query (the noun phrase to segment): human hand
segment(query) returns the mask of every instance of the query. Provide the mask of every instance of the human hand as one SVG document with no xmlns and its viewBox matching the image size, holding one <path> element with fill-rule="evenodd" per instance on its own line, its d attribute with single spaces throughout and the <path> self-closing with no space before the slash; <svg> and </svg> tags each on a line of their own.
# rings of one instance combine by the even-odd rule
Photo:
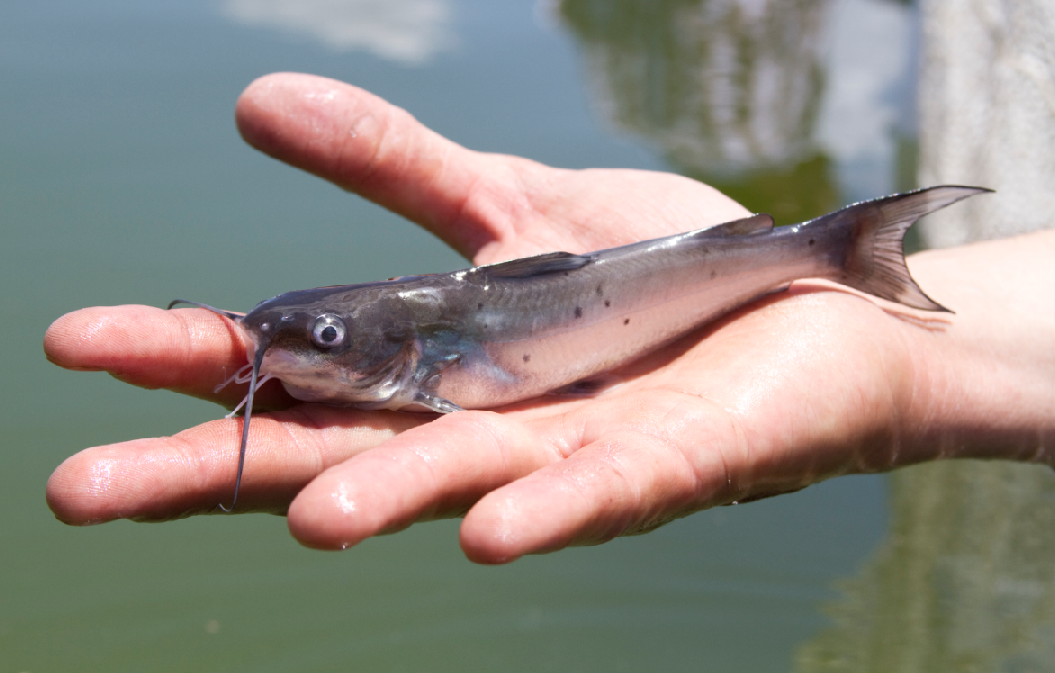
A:
<svg viewBox="0 0 1055 673">
<path fill-rule="evenodd" d="M 258 405 L 281 410 L 254 416 L 239 510 L 288 513 L 290 530 L 304 545 L 338 549 L 428 519 L 465 515 L 460 542 L 470 559 L 489 563 L 644 531 L 699 509 L 791 491 L 839 473 L 875 471 L 932 458 L 952 447 L 964 454 L 1031 456 L 1055 376 L 1033 379 L 1025 410 L 1009 416 L 1006 403 L 972 415 L 964 411 L 979 386 L 1019 386 L 1036 366 L 1042 343 L 1032 344 L 1001 369 L 969 348 L 1001 302 L 960 290 L 946 279 L 964 270 L 962 259 L 936 253 L 913 270 L 925 291 L 960 313 L 949 321 L 894 318 L 919 314 L 878 305 L 843 288 L 819 282 L 796 283 L 788 293 L 754 303 L 635 363 L 623 372 L 624 383 L 589 399 L 545 397 L 494 411 L 466 411 L 445 416 L 349 410 L 295 402 L 270 383 L 257 395 Z M 361 90 L 331 80 L 282 73 L 254 82 L 239 101 L 236 117 L 246 141 L 265 152 L 402 214 L 481 264 L 556 250 L 586 252 L 741 218 L 747 211 L 714 190 L 684 177 L 643 171 L 553 169 L 521 158 L 471 152 L 427 130 L 404 112 Z M 48 483 L 48 502 L 60 520 L 79 525 L 122 518 L 157 520 L 210 511 L 231 494 L 242 420 L 216 420 L 169 438 L 143 439 L 84 450 L 61 464 Z M 216 372 L 244 365 L 244 346 L 231 325 L 208 311 L 125 307 L 85 309 L 60 318 L 48 331 L 44 347 L 52 362 L 71 369 L 104 370 L 136 386 L 163 387 L 232 405 L 243 395 L 232 387 L 213 394 Z M 978 373 L 978 385 L 963 387 L 960 374 L 963 365 Z"/>
</svg>

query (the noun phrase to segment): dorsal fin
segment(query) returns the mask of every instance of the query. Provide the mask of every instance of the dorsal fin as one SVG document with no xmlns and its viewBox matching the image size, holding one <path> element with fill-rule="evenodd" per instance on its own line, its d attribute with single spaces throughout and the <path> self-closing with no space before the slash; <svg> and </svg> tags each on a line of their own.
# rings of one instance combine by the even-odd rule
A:
<svg viewBox="0 0 1055 673">
<path fill-rule="evenodd" d="M 721 224 L 701 231 L 700 234 L 706 236 L 742 236 L 771 230 L 775 227 L 773 218 L 767 214 L 757 214 L 750 217 Z"/>
<path fill-rule="evenodd" d="M 479 267 L 478 270 L 492 277 L 515 278 L 524 278 L 573 270 L 581 268 L 593 262 L 593 257 L 580 255 L 564 252 L 553 252 L 525 258 L 516 259 L 505 262 Z"/>
</svg>

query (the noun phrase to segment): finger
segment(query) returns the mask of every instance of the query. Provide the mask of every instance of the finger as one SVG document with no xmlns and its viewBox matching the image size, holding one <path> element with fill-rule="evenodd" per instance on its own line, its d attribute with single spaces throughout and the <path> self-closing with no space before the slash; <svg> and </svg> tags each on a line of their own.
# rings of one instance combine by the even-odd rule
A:
<svg viewBox="0 0 1055 673">
<path fill-rule="evenodd" d="M 581 408 L 587 413 L 572 412 L 551 425 L 574 452 L 565 460 L 554 463 L 486 495 L 469 512 L 461 528 L 461 545 L 469 558 L 480 563 L 506 563 L 526 554 L 549 552 L 572 545 L 598 544 L 617 536 L 643 532 L 700 508 L 702 503 L 720 501 L 731 488 L 725 464 L 726 453 L 744 450 L 734 418 L 701 406 L 698 399 L 680 393 L 653 391 L 645 395 L 631 395 Z M 691 436 L 695 445 L 710 449 L 693 454 L 686 452 L 681 438 Z M 598 422 L 603 417 L 618 419 L 615 423 Z"/>
<path fill-rule="evenodd" d="M 213 390 L 247 362 L 246 348 L 240 329 L 226 318 L 202 309 L 180 309 L 169 311 L 147 306 L 88 307 L 62 316 L 49 327 L 44 337 L 44 349 L 48 360 L 64 368 L 85 371 L 105 371 L 122 381 L 149 389 L 163 388 L 224 404 L 231 408 L 245 396 L 247 385 L 230 385 L 217 392 Z M 277 385 L 263 388 L 257 398 L 262 409 L 288 406 L 292 399 Z"/>
<path fill-rule="evenodd" d="M 323 549 L 344 549 L 374 535 L 400 530 L 417 521 L 460 515 L 487 492 L 563 457 L 556 448 L 543 442 L 526 426 L 516 421 L 512 416 L 486 412 L 458 412 L 402 434 L 377 449 L 359 455 L 323 473 L 300 493 L 291 505 L 288 511 L 290 531 L 304 545 Z"/>
<path fill-rule="evenodd" d="M 236 475 L 242 419 L 216 420 L 166 438 L 143 439 L 84 450 L 61 463 L 49 480 L 46 493 L 49 505 L 59 520 L 75 525 L 99 523 L 121 518 L 154 521 L 219 511 L 217 503 L 230 504 Z M 377 445 L 408 428 L 427 421 L 428 416 L 387 412 L 359 412 L 314 405 L 302 405 L 294 410 L 253 416 L 237 510 L 283 513 L 297 492 L 324 469 Z"/>
<path fill-rule="evenodd" d="M 338 81 L 301 74 L 283 73 L 263 77 L 249 86 L 238 102 L 236 116 L 243 137 L 253 146 L 278 159 L 334 182 L 418 223 L 479 264 L 556 250 L 582 252 L 702 227 L 742 217 L 747 211 L 717 191 L 689 178 L 647 171 L 605 170 L 574 171 L 551 168 L 523 158 L 470 151 L 424 127 L 408 113 L 360 89 Z"/>
<path fill-rule="evenodd" d="M 405 111 L 357 87 L 330 79 L 282 72 L 256 80 L 239 98 L 235 117 L 245 141 L 271 156 L 324 178 L 421 224 L 467 256 L 502 236 L 503 218 L 526 207 L 517 201 L 516 175 L 508 168 L 513 162 L 525 171 L 536 165 L 529 161 L 472 152 L 426 128 Z M 468 204 L 475 193 L 474 202 L 488 202 L 473 214 Z"/>
</svg>

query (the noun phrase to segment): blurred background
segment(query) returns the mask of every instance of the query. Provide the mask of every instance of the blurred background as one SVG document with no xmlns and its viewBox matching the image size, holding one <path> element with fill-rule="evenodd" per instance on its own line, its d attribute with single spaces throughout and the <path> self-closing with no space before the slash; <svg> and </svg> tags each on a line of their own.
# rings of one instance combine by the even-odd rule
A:
<svg viewBox="0 0 1055 673">
<path fill-rule="evenodd" d="M 238 311 L 291 289 L 461 268 L 467 262 L 403 220 L 244 146 L 233 124 L 233 102 L 254 77 L 284 69 L 351 81 L 403 107 L 432 128 L 473 149 L 517 154 L 561 167 L 631 167 L 677 172 L 713 184 L 755 210 L 792 224 L 856 200 L 938 182 L 984 184 L 1000 193 L 928 224 L 910 245 L 951 245 L 1050 225 L 1055 208 L 1053 11 L 1036 2 L 846 0 L 192 0 L 143 3 L 130 0 L 5 0 L 0 6 L 0 262 L 4 394 L 0 420 L 0 671 L 255 671 L 1055 671 L 1055 476 L 1049 468 L 964 461 L 910 468 L 888 476 L 844 477 L 772 500 L 702 512 L 648 535 L 487 568 L 471 565 L 457 547 L 457 521 L 427 523 L 337 554 L 308 551 L 291 540 L 282 517 L 204 517 L 159 525 L 119 522 L 79 530 L 55 522 L 44 502 L 45 479 L 60 461 L 83 447 L 170 433 L 222 415 L 223 409 L 165 392 L 134 389 L 105 376 L 62 371 L 45 362 L 39 343 L 50 321 L 83 305 L 159 304 L 184 296 Z"/>
</svg>

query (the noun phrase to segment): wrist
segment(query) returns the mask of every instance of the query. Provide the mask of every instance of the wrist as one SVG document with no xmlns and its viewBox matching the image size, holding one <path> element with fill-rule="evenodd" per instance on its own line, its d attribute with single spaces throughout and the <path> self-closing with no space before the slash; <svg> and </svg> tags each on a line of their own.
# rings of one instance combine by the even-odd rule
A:
<svg viewBox="0 0 1055 673">
<path fill-rule="evenodd" d="M 1055 318 L 1053 294 L 1055 274 L 1050 261 L 1055 250 L 1055 232 L 1043 232 L 1007 240 L 986 242 L 953 249 L 922 253 L 910 259 L 913 276 L 956 313 L 943 325 L 904 325 L 911 332 L 913 366 L 915 370 L 909 441 L 923 459 L 950 457 L 999 458 L 1055 464 Z"/>
</svg>

